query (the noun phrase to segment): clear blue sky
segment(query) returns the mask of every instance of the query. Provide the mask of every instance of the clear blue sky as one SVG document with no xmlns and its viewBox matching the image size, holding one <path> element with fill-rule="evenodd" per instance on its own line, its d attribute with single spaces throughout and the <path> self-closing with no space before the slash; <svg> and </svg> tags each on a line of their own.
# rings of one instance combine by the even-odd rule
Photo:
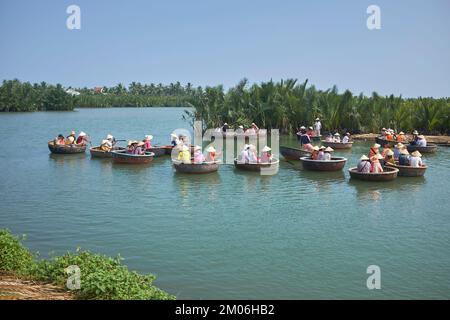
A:
<svg viewBox="0 0 450 320">
<path fill-rule="evenodd" d="M 329 1 L 282 1 L 239 1 L 235 0 L 157 1 L 56 0 L 46 1 L 0 0 L 0 79 L 18 78 L 24 81 L 58 83 L 75 86 L 107 86 L 135 81 L 146 83 L 190 82 L 198 86 L 222 84 L 229 88 L 245 76 L 252 82 L 289 78 L 308 79 L 321 90 L 336 84 L 341 91 L 348 88 L 355 93 L 376 91 L 382 94 L 402 94 L 406 96 L 450 96 L 450 0 L 422 1 L 363 0 Z M 71 3 L 81 6 L 81 30 L 70 31 L 66 28 L 67 8 Z M 381 7 L 381 30 L 369 31 L 366 26 L 367 8 L 371 3 Z"/>
</svg>

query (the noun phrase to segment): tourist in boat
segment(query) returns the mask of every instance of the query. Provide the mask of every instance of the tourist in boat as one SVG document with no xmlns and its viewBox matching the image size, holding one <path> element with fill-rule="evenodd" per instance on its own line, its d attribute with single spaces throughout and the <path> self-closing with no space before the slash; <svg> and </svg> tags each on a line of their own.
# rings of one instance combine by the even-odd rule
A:
<svg viewBox="0 0 450 320">
<path fill-rule="evenodd" d="M 363 173 L 370 173 L 371 167 L 370 159 L 365 155 L 362 155 L 359 162 L 357 166 L 357 171 Z"/>
<path fill-rule="evenodd" d="M 182 145 L 179 152 L 178 156 L 178 160 L 185 164 L 190 164 L 191 162 L 191 157 L 190 148 L 185 145 Z"/>
<path fill-rule="evenodd" d="M 202 163 L 206 160 L 203 154 L 200 146 L 195 146 L 194 149 L 194 163 L 198 163 L 196 164 Z"/>
<path fill-rule="evenodd" d="M 317 155 L 317 160 L 325 160 L 325 154 L 324 152 L 325 148 L 326 147 L 323 146 L 319 147 L 318 156 Z"/>
<path fill-rule="evenodd" d="M 57 138 L 56 138 L 54 143 L 58 145 L 65 145 L 65 139 L 63 135 L 61 134 L 59 134 Z"/>
<path fill-rule="evenodd" d="M 314 130 L 315 136 L 320 136 L 321 127 L 322 127 L 321 123 L 319 118 L 316 118 L 315 121 L 314 126 Z"/>
<path fill-rule="evenodd" d="M 265 146 L 261 151 L 261 157 L 260 162 L 263 163 L 268 163 L 272 161 L 273 157 L 271 153 L 271 148 L 267 146 Z"/>
<path fill-rule="evenodd" d="M 401 143 L 400 142 L 398 143 L 394 146 L 394 159 L 398 159 L 399 158 L 401 149 L 405 148 L 405 146 Z"/>
<path fill-rule="evenodd" d="M 108 152 L 112 150 L 113 146 L 112 142 L 108 139 L 103 139 L 101 143 L 100 148 L 103 151 Z"/>
<path fill-rule="evenodd" d="M 324 159 L 322 160 L 329 161 L 331 160 L 331 152 L 335 151 L 330 147 L 326 147 L 328 148 L 325 148 L 324 153 Z"/>
<path fill-rule="evenodd" d="M 384 158 L 381 156 L 382 155 L 378 153 L 376 154 L 370 158 L 371 163 L 371 167 L 370 172 L 373 173 L 379 173 L 383 172 L 383 169 L 381 165 L 380 160 Z"/>
<path fill-rule="evenodd" d="M 410 157 L 406 147 L 405 147 L 400 150 L 400 154 L 398 160 L 399 165 L 405 166 L 409 166 L 410 162 Z"/>
<path fill-rule="evenodd" d="M 311 151 L 313 150 L 313 147 L 311 143 L 311 139 L 309 135 L 306 133 L 306 129 L 302 129 L 301 132 L 300 139 L 300 143 L 303 147 L 304 150 Z"/>
<path fill-rule="evenodd" d="M 333 142 L 333 136 L 331 132 L 327 135 L 327 136 L 325 140 L 327 141 L 325 142 Z"/>
<path fill-rule="evenodd" d="M 255 146 L 251 144 L 250 144 L 248 148 L 248 152 L 249 162 L 252 163 L 257 163 L 258 161 L 257 150 Z"/>
<path fill-rule="evenodd" d="M 243 150 L 241 152 L 240 157 L 240 161 L 244 163 L 248 163 L 249 161 L 249 145 L 247 144 L 245 144 Z"/>
<path fill-rule="evenodd" d="M 180 144 L 180 140 L 178 136 L 177 135 L 172 133 L 170 136 L 171 136 L 171 144 L 174 148 L 175 147 L 179 144 Z"/>
<path fill-rule="evenodd" d="M 389 144 L 385 144 L 381 153 L 382 156 L 385 157 L 386 157 L 387 152 L 391 150 L 391 145 Z"/>
<path fill-rule="evenodd" d="M 311 160 L 318 160 L 319 151 L 319 147 L 318 146 L 314 146 L 312 150 L 311 157 L 310 155 Z"/>
<path fill-rule="evenodd" d="M 68 145 L 74 144 L 76 141 L 76 135 L 75 131 L 71 131 L 70 135 L 66 137 L 66 139 L 65 144 Z"/>
<path fill-rule="evenodd" d="M 378 144 L 376 143 L 370 148 L 369 155 L 369 159 L 371 159 L 374 155 L 379 154 L 379 148 L 382 147 Z"/>
<path fill-rule="evenodd" d="M 81 131 L 76 141 L 76 144 L 81 145 L 86 145 L 88 142 L 87 136 L 85 132 Z"/>
<path fill-rule="evenodd" d="M 418 135 L 416 145 L 420 147 L 425 147 L 427 146 L 427 142 L 424 136 L 422 135 Z"/>
<path fill-rule="evenodd" d="M 133 154 L 136 146 L 137 145 L 137 141 L 130 141 L 132 140 L 128 141 L 127 146 L 127 153 L 129 154 Z"/>
<path fill-rule="evenodd" d="M 342 141 L 342 143 L 349 143 L 350 139 L 351 136 L 349 132 L 347 132 L 343 138 Z"/>
<path fill-rule="evenodd" d="M 137 141 L 136 147 L 134 149 L 133 154 L 138 155 L 144 155 L 145 153 L 145 142 L 141 141 L 139 141 L 138 143 Z"/>
<path fill-rule="evenodd" d="M 390 149 L 389 148 L 387 152 L 385 152 L 384 158 L 385 164 L 392 164 L 396 165 L 395 164 L 394 152 Z M 384 153 L 384 150 L 383 151 Z"/>
<path fill-rule="evenodd" d="M 396 140 L 398 142 L 405 142 L 406 140 L 405 133 L 402 131 L 397 135 Z"/>
<path fill-rule="evenodd" d="M 221 129 L 223 130 L 221 131 L 225 133 L 229 128 L 229 126 L 227 122 L 225 122 L 222 127 Z"/>
<path fill-rule="evenodd" d="M 391 141 L 395 141 L 394 138 L 394 133 L 392 129 L 387 129 L 386 134 L 386 140 Z"/>
<path fill-rule="evenodd" d="M 409 160 L 411 168 L 412 167 L 421 167 L 424 165 L 422 160 L 421 158 L 422 156 L 420 152 L 416 150 L 417 151 L 412 152 Z"/>
<path fill-rule="evenodd" d="M 333 142 L 338 143 L 342 142 L 341 141 L 340 135 L 337 131 L 334 135 L 333 140 Z"/>
<path fill-rule="evenodd" d="M 386 139 L 386 131 L 387 129 L 383 127 L 380 132 L 380 136 L 382 139 Z"/>
<path fill-rule="evenodd" d="M 144 140 L 144 144 L 145 150 L 151 149 L 152 147 L 151 141 L 153 138 L 153 136 L 151 135 L 145 135 Z"/>
<path fill-rule="evenodd" d="M 416 130 L 414 130 L 412 134 L 413 135 L 412 140 L 410 143 L 410 145 L 416 145 L 418 140 L 419 132 Z"/>
<path fill-rule="evenodd" d="M 306 132 L 306 133 L 311 139 L 314 135 L 314 131 L 312 126 L 310 126 Z"/>
<path fill-rule="evenodd" d="M 206 159 L 207 162 L 215 162 L 216 160 L 216 150 L 213 146 L 209 146 L 206 150 L 207 154 Z"/>
</svg>

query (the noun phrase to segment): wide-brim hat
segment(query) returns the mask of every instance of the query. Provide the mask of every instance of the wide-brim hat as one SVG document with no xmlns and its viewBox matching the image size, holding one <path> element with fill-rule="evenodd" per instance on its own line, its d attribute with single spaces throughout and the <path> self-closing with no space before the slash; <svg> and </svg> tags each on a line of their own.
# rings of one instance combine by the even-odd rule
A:
<svg viewBox="0 0 450 320">
<path fill-rule="evenodd" d="M 79 136 L 81 137 L 86 136 L 86 133 L 82 131 L 83 132 L 80 132 Z"/>
<path fill-rule="evenodd" d="M 414 130 L 413 133 L 414 135 L 418 135 L 419 134 L 417 130 Z"/>
<path fill-rule="evenodd" d="M 245 128 L 241 125 L 239 125 L 238 128 L 243 129 Z"/>
<path fill-rule="evenodd" d="M 333 135 L 335 136 L 339 136 L 341 135 L 337 132 Z"/>
<path fill-rule="evenodd" d="M 332 152 L 335 150 L 330 147 L 328 147 L 323 151 L 328 152 Z"/>
<path fill-rule="evenodd" d="M 207 148 L 206 151 L 207 152 L 216 152 L 216 149 L 212 146 L 211 146 Z"/>
<path fill-rule="evenodd" d="M 137 142 L 137 144 L 138 146 L 142 146 L 146 144 L 142 141 L 141 141 Z"/>
<path fill-rule="evenodd" d="M 386 153 L 387 156 L 391 156 L 395 154 L 394 153 L 392 150 L 388 150 Z"/>
<path fill-rule="evenodd" d="M 409 155 L 409 153 L 407 149 L 408 148 L 402 148 L 400 151 L 401 154 L 405 155 Z"/>
<path fill-rule="evenodd" d="M 360 158 L 360 160 L 370 160 L 366 155 L 362 155 Z"/>
<path fill-rule="evenodd" d="M 394 146 L 399 149 L 406 147 L 403 145 L 405 144 L 398 142 L 400 143 L 398 143 Z"/>
<path fill-rule="evenodd" d="M 173 138 L 178 138 L 178 136 L 176 134 L 172 133 L 169 135 Z"/>
<path fill-rule="evenodd" d="M 260 151 L 265 152 L 271 151 L 271 148 L 267 146 L 266 146 Z"/>
<path fill-rule="evenodd" d="M 301 126 L 300 129 L 306 129 L 306 127 L 305 126 Z"/>
<path fill-rule="evenodd" d="M 320 145 L 319 150 L 323 150 L 327 148 L 325 146 L 321 146 Z"/>
<path fill-rule="evenodd" d="M 106 137 L 107 141 L 108 140 L 115 138 L 110 134 L 109 133 Z"/>
<path fill-rule="evenodd" d="M 381 147 L 381 145 L 377 143 L 375 143 L 372 147 L 372 148 L 377 149 Z"/>
<path fill-rule="evenodd" d="M 311 130 L 313 130 L 313 127 L 311 126 L 307 127 Z"/>
<path fill-rule="evenodd" d="M 404 135 L 405 134 L 402 130 L 399 134 L 400 135 Z"/>
<path fill-rule="evenodd" d="M 422 157 L 422 154 L 417 150 L 411 153 L 411 155 L 415 157 Z"/>
</svg>

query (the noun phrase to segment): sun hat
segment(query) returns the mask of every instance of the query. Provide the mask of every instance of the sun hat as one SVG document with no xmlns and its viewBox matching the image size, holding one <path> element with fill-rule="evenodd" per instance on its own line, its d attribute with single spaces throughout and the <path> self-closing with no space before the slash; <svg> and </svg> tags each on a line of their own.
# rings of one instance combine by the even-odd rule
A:
<svg viewBox="0 0 450 320">
<path fill-rule="evenodd" d="M 311 126 L 307 127 L 311 130 L 313 130 L 313 127 Z"/>
<path fill-rule="evenodd" d="M 211 152 L 216 152 L 216 149 L 212 146 L 209 147 L 205 150 L 210 153 Z"/>
<path fill-rule="evenodd" d="M 319 150 L 323 150 L 327 147 L 324 146 L 321 146 L 320 145 Z"/>
<path fill-rule="evenodd" d="M 362 155 L 360 159 L 361 160 L 365 161 L 366 160 L 370 160 L 366 155 Z"/>
<path fill-rule="evenodd" d="M 417 130 L 414 130 L 413 133 L 414 135 L 418 135 L 419 134 Z"/>
<path fill-rule="evenodd" d="M 243 129 L 245 128 L 241 125 L 239 125 L 238 128 Z"/>
<path fill-rule="evenodd" d="M 405 145 L 401 143 L 401 142 L 398 143 L 394 146 L 399 149 L 403 148 L 404 146 Z"/>
<path fill-rule="evenodd" d="M 267 146 L 266 146 L 260 151 L 265 152 L 271 151 L 271 148 Z"/>
<path fill-rule="evenodd" d="M 172 133 L 169 135 L 173 138 L 178 138 L 178 136 L 176 134 Z"/>
<path fill-rule="evenodd" d="M 81 137 L 86 136 L 86 133 L 82 131 L 83 132 L 80 132 L 79 136 Z"/>
<path fill-rule="evenodd" d="M 306 129 L 306 127 L 305 126 L 301 126 L 300 129 Z"/>
<path fill-rule="evenodd" d="M 391 156 L 395 154 L 394 153 L 392 150 L 388 150 L 386 153 L 387 156 Z"/>
<path fill-rule="evenodd" d="M 337 132 L 333 135 L 335 136 L 339 136 L 341 135 Z"/>
<path fill-rule="evenodd" d="M 381 147 L 382 146 L 377 143 L 375 143 L 372 147 L 372 148 L 377 149 Z"/>
<path fill-rule="evenodd" d="M 319 147 L 318 146 L 314 146 L 313 149 L 315 151 L 319 151 Z"/>
<path fill-rule="evenodd" d="M 153 136 L 151 135 L 145 135 L 145 139 L 148 140 L 152 140 L 153 138 Z"/>
<path fill-rule="evenodd" d="M 401 154 L 405 155 L 409 155 L 409 153 L 407 149 L 408 148 L 402 148 L 400 151 Z"/>
<path fill-rule="evenodd" d="M 417 150 L 411 153 L 411 155 L 415 157 L 421 157 L 422 156 L 420 152 Z"/>
<path fill-rule="evenodd" d="M 328 147 L 323 151 L 328 152 L 332 152 L 335 150 L 330 147 Z"/>
<path fill-rule="evenodd" d="M 114 137 L 110 134 L 108 134 L 106 138 L 108 140 L 112 140 L 113 138 Z"/>
<path fill-rule="evenodd" d="M 399 134 L 400 135 L 404 135 L 405 134 L 402 130 Z"/>
</svg>

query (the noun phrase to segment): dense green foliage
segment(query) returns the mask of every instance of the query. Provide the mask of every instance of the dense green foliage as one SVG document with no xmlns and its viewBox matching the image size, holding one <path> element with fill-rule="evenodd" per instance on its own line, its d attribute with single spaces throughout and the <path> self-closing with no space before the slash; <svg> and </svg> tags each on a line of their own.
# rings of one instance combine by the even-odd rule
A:
<svg viewBox="0 0 450 320">
<path fill-rule="evenodd" d="M 362 95 L 355 95 L 348 90 L 339 93 L 336 87 L 323 91 L 307 85 L 307 81 L 300 83 L 293 79 L 277 82 L 272 81 L 249 85 L 245 78 L 237 85 L 225 91 L 223 86 L 194 88 L 189 82 L 185 87 L 178 82 L 167 85 L 144 84 L 133 82 L 127 87 L 120 84 L 110 88 L 104 87 L 99 90 L 84 88 L 74 89 L 79 95 L 73 96 L 67 93 L 61 85 L 52 86 L 45 83 L 38 84 L 22 83 L 17 80 L 4 81 L 0 89 L 0 111 L 71 110 L 75 107 L 105 108 L 110 107 L 153 107 L 157 106 L 176 107 L 193 107 L 186 111 L 185 118 L 191 121 L 195 119 L 203 120 L 205 128 L 220 126 L 224 121 L 236 126 L 241 125 L 247 127 L 253 122 L 266 129 L 277 128 L 286 133 L 294 131 L 299 125 L 312 125 L 316 117 L 321 117 L 324 131 L 347 130 L 354 132 L 378 132 L 381 127 L 390 127 L 397 130 L 409 131 L 417 129 L 425 133 L 450 133 L 450 98 L 412 98 L 406 99 L 399 96 L 380 96 L 375 92 L 369 97 Z"/>
<path fill-rule="evenodd" d="M 42 82 L 39 84 L 31 84 L 28 82 L 21 83 L 18 79 L 14 80 L 5 80 L 0 87 L 0 112 L 41 111 L 54 111 L 73 110 L 75 101 L 72 96 L 66 93 L 63 87 L 59 84 L 55 86 Z"/>
<path fill-rule="evenodd" d="M 152 284 L 156 276 L 151 275 L 141 275 L 135 272 L 130 272 L 126 266 L 122 265 L 120 257 L 112 258 L 86 251 L 78 250 L 74 253 L 70 253 L 47 260 L 39 260 L 28 251 L 21 243 L 20 239 L 14 236 L 8 230 L 0 230 L 0 271 L 6 271 L 38 280 L 46 281 L 65 286 L 69 275 L 64 271 L 68 266 L 75 265 L 79 267 L 81 272 L 81 284 L 80 289 L 75 291 L 77 297 L 84 299 L 144 299 L 159 300 L 174 299 L 175 297 L 170 295 L 156 287 Z"/>
<path fill-rule="evenodd" d="M 324 91 L 318 90 L 313 86 L 307 87 L 307 81 L 297 85 L 297 80 L 290 79 L 285 81 L 275 82 L 271 81 L 249 86 L 246 78 L 236 86 L 225 92 L 222 86 L 206 87 L 198 98 L 193 111 L 186 111 L 185 118 L 191 120 L 203 120 L 204 126 L 210 128 L 218 126 L 225 122 L 234 126 L 243 125 L 247 127 L 253 122 L 266 129 L 277 128 L 284 132 L 291 132 L 301 125 L 312 125 L 316 117 L 321 118 L 324 131 L 347 130 L 354 132 L 378 132 L 381 127 L 390 127 L 397 130 L 410 131 L 414 129 L 430 133 L 448 133 L 450 129 L 450 98 L 439 99 L 427 98 L 405 99 L 391 95 L 383 97 L 374 92 L 369 98 L 361 94 L 356 96 L 347 90 L 340 94 L 336 87 Z"/>
</svg>

